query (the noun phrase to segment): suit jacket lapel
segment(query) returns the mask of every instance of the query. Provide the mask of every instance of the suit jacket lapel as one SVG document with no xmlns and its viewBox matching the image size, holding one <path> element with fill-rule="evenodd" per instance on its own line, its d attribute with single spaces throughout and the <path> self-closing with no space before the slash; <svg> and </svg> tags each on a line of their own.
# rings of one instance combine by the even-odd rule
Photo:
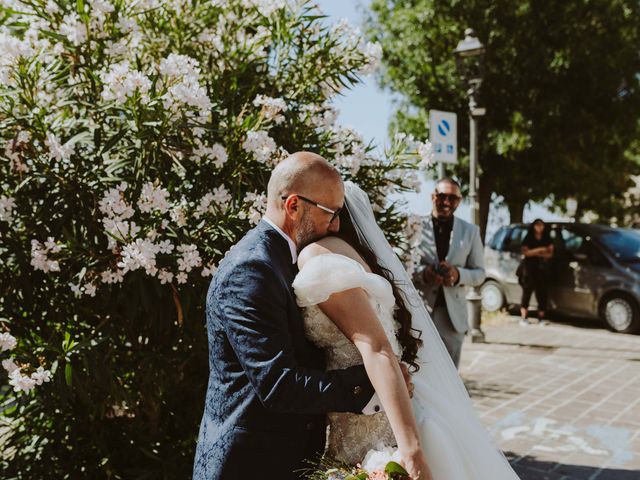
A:
<svg viewBox="0 0 640 480">
<path fill-rule="evenodd" d="M 435 233 L 433 227 L 432 213 L 431 215 L 430 213 L 425 222 L 424 227 L 424 235 L 425 239 L 426 249 L 430 256 L 437 262 L 439 261 L 436 245 L 435 238 Z"/>
<path fill-rule="evenodd" d="M 273 248 L 273 253 L 277 255 L 281 263 L 288 266 L 293 278 L 298 272 L 297 264 L 291 262 L 292 260 L 288 242 L 270 225 L 263 220 L 258 224 L 257 228 L 268 240 Z"/>
<path fill-rule="evenodd" d="M 460 240 L 459 240 L 462 233 L 461 228 L 462 228 L 462 224 L 458 218 L 454 216 L 452 232 L 450 238 L 449 246 L 449 250 L 446 259 L 447 263 L 451 263 L 451 257 L 454 251 Z"/>
</svg>

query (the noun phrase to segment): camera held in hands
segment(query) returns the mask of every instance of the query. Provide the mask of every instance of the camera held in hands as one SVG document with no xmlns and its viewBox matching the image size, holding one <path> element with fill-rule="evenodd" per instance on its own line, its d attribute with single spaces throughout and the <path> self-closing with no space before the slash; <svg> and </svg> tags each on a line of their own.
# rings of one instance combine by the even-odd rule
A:
<svg viewBox="0 0 640 480">
<path fill-rule="evenodd" d="M 441 276 L 444 277 L 449 273 L 449 269 L 447 266 L 440 264 L 434 264 L 433 269 L 436 274 Z"/>
</svg>

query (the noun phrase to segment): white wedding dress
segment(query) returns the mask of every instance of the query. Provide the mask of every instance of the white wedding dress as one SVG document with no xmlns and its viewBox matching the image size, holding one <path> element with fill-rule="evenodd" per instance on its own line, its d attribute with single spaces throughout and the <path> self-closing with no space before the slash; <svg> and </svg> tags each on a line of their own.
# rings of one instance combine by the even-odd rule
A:
<svg viewBox="0 0 640 480">
<path fill-rule="evenodd" d="M 362 364 L 362 357 L 355 346 L 319 308 L 317 304 L 327 300 L 331 294 L 353 288 L 360 287 L 366 291 L 386 333 L 396 356 L 400 358 L 402 351 L 399 343 L 395 336 L 396 327 L 393 312 L 395 301 L 390 285 L 384 278 L 368 272 L 357 262 L 345 256 L 336 254 L 325 254 L 310 259 L 296 277 L 293 284 L 299 306 L 304 307 L 304 323 L 306 336 L 316 345 L 324 350 L 327 370 L 342 369 Z M 361 415 L 349 413 L 328 413 L 329 433 L 327 448 L 327 456 L 354 465 L 361 462 L 368 451 L 374 448 L 386 446 L 395 446 L 395 439 L 385 414 L 381 412 L 371 415 Z"/>
<path fill-rule="evenodd" d="M 478 418 L 462 382 L 419 295 L 415 290 L 410 279 L 377 225 L 366 194 L 354 184 L 346 182 L 346 205 L 360 238 L 369 245 L 381 265 L 390 271 L 399 286 L 412 317 L 412 326 L 422 332 L 423 345 L 416 360 L 421 369 L 411 376 L 414 384 L 413 407 L 427 461 L 435 480 L 519 480 L 503 455 L 497 448 Z M 327 369 L 343 368 L 362 363 L 361 356 L 355 347 L 317 306 L 334 293 L 358 287 L 366 291 L 396 355 L 400 358 L 401 348 L 396 337 L 397 324 L 393 316 L 395 301 L 390 284 L 385 278 L 368 272 L 356 261 L 338 254 L 325 254 L 309 259 L 296 277 L 293 284 L 299 306 L 304 307 L 305 330 L 309 339 L 325 351 Z M 368 450 L 397 445 L 385 414 L 361 415 L 346 413 L 330 413 L 329 420 L 328 456 L 353 464 L 361 462 Z"/>
</svg>

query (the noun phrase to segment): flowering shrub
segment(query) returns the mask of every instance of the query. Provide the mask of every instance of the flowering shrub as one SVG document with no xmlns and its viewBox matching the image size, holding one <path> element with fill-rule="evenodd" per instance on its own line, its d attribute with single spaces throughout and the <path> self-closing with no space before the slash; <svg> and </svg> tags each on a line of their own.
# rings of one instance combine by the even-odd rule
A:
<svg viewBox="0 0 640 480">
<path fill-rule="evenodd" d="M 333 95 L 376 67 L 382 53 L 378 45 L 367 44 L 347 25 L 325 26 L 311 2 L 286 0 L 5 0 L 0 7 L 0 353 L 7 380 L 0 391 L 0 446 L 6 453 L 0 460 L 4 478 L 188 478 L 207 380 L 207 342 L 203 310 L 207 285 L 225 251 L 262 217 L 269 170 L 290 152 L 310 149 L 333 161 L 345 175 L 369 192 L 382 224 L 395 244 L 406 247 L 405 219 L 387 199 L 392 192 L 417 185 L 416 164 L 430 159 L 429 145 L 397 136 L 386 159 L 376 157 L 358 134 L 335 123 L 336 113 L 329 103 Z"/>
</svg>

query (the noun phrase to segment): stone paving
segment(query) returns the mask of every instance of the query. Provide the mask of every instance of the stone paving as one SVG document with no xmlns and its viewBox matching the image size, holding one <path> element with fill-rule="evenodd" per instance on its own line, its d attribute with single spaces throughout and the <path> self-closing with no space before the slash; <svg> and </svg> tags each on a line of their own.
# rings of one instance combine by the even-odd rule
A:
<svg viewBox="0 0 640 480">
<path fill-rule="evenodd" d="M 460 371 L 475 404 L 483 419 L 523 480 L 567 480 L 572 479 L 605 480 L 640 480 L 640 336 L 617 334 L 590 325 L 585 327 L 581 323 L 519 326 L 516 317 L 506 317 L 485 326 L 486 343 L 465 343 Z"/>
</svg>

